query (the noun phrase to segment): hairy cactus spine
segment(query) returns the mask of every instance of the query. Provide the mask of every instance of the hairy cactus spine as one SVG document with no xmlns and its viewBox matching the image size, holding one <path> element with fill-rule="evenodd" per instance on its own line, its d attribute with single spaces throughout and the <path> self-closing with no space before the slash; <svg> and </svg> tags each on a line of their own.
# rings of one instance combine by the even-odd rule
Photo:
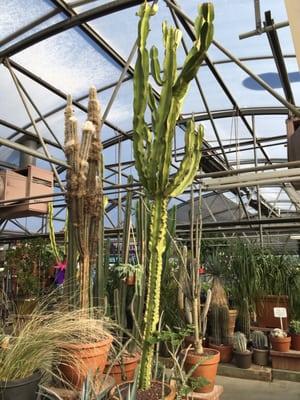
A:
<svg viewBox="0 0 300 400">
<path fill-rule="evenodd" d="M 150 340 L 156 329 L 159 317 L 160 292 L 162 269 L 162 258 L 166 247 L 167 207 L 169 198 L 181 194 L 187 186 L 192 183 L 200 163 L 203 132 L 202 125 L 197 131 L 193 119 L 187 123 L 185 138 L 185 155 L 175 176 L 169 181 L 169 175 L 172 157 L 172 148 L 175 128 L 190 81 L 195 77 L 213 37 L 213 6 L 209 2 L 199 6 L 199 14 L 195 22 L 196 40 L 187 56 L 180 74 L 177 77 L 177 67 L 176 52 L 181 39 L 181 32 L 173 27 L 169 27 L 165 22 L 162 27 L 165 52 L 163 77 L 159 76 L 161 70 L 158 59 L 158 51 L 154 46 L 150 52 L 151 64 L 149 60 L 149 53 L 146 47 L 150 27 L 149 18 L 157 12 L 157 5 L 150 6 L 146 1 L 140 8 L 138 15 L 140 16 L 137 45 L 138 49 L 134 75 L 134 111 L 133 126 L 134 130 L 133 141 L 134 157 L 140 181 L 144 187 L 147 195 L 152 200 L 149 248 L 150 253 L 148 287 L 146 305 L 143 349 L 139 380 L 139 387 L 145 389 L 150 386 L 153 355 L 154 346 L 150 344 Z M 152 88 L 149 83 L 150 63 L 153 76 L 157 84 L 161 86 L 161 92 L 159 102 L 155 99 Z M 145 114 L 148 104 L 152 112 L 152 129 L 150 130 L 145 121 Z"/>
</svg>

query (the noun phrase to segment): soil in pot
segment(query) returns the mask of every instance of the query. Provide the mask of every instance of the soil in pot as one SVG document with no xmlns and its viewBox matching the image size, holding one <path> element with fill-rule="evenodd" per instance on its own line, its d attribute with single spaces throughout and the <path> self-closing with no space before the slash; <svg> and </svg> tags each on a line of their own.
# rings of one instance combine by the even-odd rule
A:
<svg viewBox="0 0 300 400">
<path fill-rule="evenodd" d="M 176 395 L 176 391 L 170 386 L 166 384 L 163 386 L 162 382 L 156 381 L 152 381 L 150 389 L 144 390 L 137 389 L 135 400 L 161 400 L 163 395 L 164 400 L 174 400 Z M 133 381 L 129 382 L 125 382 L 113 388 L 110 394 L 110 399 L 119 400 L 126 400 L 128 397 L 128 393 L 129 385 L 133 385 Z"/>
<path fill-rule="evenodd" d="M 220 362 L 223 363 L 230 363 L 232 359 L 233 355 L 233 349 L 232 345 L 226 345 L 220 344 L 222 345 L 218 345 L 211 343 L 210 342 L 209 347 L 216 350 L 220 352 Z"/>
<path fill-rule="evenodd" d="M 38 386 L 42 376 L 41 372 L 37 372 L 32 375 L 26 378 L 13 381 L 4 382 L 0 382 L 0 400 L 34 400 L 37 398 L 38 390 L 39 390 Z"/>
<path fill-rule="evenodd" d="M 291 349 L 298 351 L 300 351 L 300 334 L 291 334 Z"/>
<path fill-rule="evenodd" d="M 263 366 L 267 366 L 269 362 L 269 353 L 268 349 L 259 349 L 253 348 L 253 362 L 257 365 Z"/>
<path fill-rule="evenodd" d="M 251 367 L 252 359 L 252 351 L 247 350 L 249 351 L 242 353 L 234 351 L 233 350 L 234 357 L 236 364 L 239 368 L 245 369 L 249 369 Z"/>
<path fill-rule="evenodd" d="M 187 373 L 198 364 L 199 364 L 195 369 L 192 374 L 192 378 L 197 378 L 201 377 L 205 378 L 208 383 L 203 386 L 199 388 L 194 389 L 195 392 L 202 393 L 208 393 L 212 391 L 214 387 L 217 372 L 218 364 L 220 360 L 220 352 L 214 349 L 204 348 L 204 353 L 201 355 L 195 353 L 194 349 L 189 350 L 186 355 L 186 350 L 182 350 L 181 355 L 183 357 L 185 357 L 184 367 Z"/>
<path fill-rule="evenodd" d="M 281 352 L 288 352 L 290 349 L 291 342 L 291 338 L 290 336 L 284 337 L 286 338 L 272 337 L 271 335 L 270 339 L 272 347 L 273 350 Z"/>
<path fill-rule="evenodd" d="M 99 375 L 103 374 L 107 360 L 110 347 L 112 342 L 112 338 L 108 337 L 96 343 L 83 344 L 66 344 L 60 348 L 62 348 L 62 362 L 59 366 L 59 370 L 65 380 L 76 388 L 81 389 L 84 381 L 88 374 L 95 375 L 95 374 Z"/>
<path fill-rule="evenodd" d="M 114 378 L 116 385 L 126 381 L 133 381 L 134 377 L 136 371 L 137 365 L 140 359 L 140 354 L 137 353 L 135 354 L 123 356 L 121 360 L 108 362 L 103 373 L 107 373 Z"/>
</svg>

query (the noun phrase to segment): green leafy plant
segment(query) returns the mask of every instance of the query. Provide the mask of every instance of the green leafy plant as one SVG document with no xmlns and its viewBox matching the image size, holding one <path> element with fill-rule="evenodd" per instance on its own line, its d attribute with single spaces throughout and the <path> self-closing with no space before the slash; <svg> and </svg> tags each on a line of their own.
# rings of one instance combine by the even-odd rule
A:
<svg viewBox="0 0 300 400">
<path fill-rule="evenodd" d="M 293 321 L 290 321 L 289 326 L 289 332 L 293 334 L 300 335 L 300 321 L 295 320 L 291 320 Z"/>
<path fill-rule="evenodd" d="M 161 76 L 157 48 L 153 46 L 150 52 L 151 61 L 149 63 L 149 53 L 146 46 L 150 28 L 149 19 L 157 12 L 157 5 L 150 6 L 146 1 L 141 7 L 138 14 L 140 18 L 137 43 L 138 48 L 134 76 L 134 93 L 133 144 L 135 163 L 139 178 L 148 198 L 152 200 L 151 209 L 149 252 L 149 274 L 145 316 L 144 339 L 139 382 L 139 387 L 146 390 L 150 385 L 154 347 L 149 343 L 149 339 L 155 332 L 159 318 L 160 293 L 163 255 L 166 248 L 167 210 L 169 198 L 180 195 L 187 186 L 191 184 L 200 164 L 203 133 L 203 126 L 196 128 L 194 120 L 189 120 L 186 126 L 185 143 L 185 155 L 175 175 L 170 178 L 170 170 L 172 158 L 172 147 L 176 124 L 179 117 L 183 101 L 188 89 L 190 81 L 195 77 L 213 37 L 213 7 L 211 3 L 205 3 L 199 7 L 198 17 L 195 22 L 196 40 L 185 61 L 182 70 L 177 74 L 176 52 L 181 40 L 181 31 L 164 23 L 162 28 L 165 51 L 163 76 Z M 160 100 L 156 100 L 152 87 L 149 82 L 150 66 L 152 75 L 157 85 L 161 87 Z M 145 115 L 148 105 L 151 111 L 152 121 L 151 130 L 145 120 Z"/>
</svg>

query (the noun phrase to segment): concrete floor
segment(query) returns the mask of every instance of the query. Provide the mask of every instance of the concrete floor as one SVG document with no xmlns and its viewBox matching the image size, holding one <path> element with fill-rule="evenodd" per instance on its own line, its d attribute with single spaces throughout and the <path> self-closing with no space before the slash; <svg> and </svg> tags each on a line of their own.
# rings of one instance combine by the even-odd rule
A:
<svg viewBox="0 0 300 400">
<path fill-rule="evenodd" d="M 300 383 L 284 381 L 279 381 L 267 382 L 252 380 L 247 380 L 236 378 L 232 378 L 221 376 L 217 376 L 217 383 L 224 386 L 224 392 L 220 400 L 300 400 Z"/>
</svg>

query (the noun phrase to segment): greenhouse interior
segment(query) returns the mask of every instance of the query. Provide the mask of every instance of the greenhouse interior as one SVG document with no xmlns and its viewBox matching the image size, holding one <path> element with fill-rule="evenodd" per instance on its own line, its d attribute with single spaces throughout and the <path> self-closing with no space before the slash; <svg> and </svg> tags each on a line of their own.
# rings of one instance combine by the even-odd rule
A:
<svg viewBox="0 0 300 400">
<path fill-rule="evenodd" d="M 107 0 L 1 0 L 0 5 L 0 246 L 0 400 L 167 400 L 182 399 L 241 400 L 300 400 L 300 105 L 300 4 L 299 0 Z"/>
</svg>

